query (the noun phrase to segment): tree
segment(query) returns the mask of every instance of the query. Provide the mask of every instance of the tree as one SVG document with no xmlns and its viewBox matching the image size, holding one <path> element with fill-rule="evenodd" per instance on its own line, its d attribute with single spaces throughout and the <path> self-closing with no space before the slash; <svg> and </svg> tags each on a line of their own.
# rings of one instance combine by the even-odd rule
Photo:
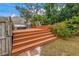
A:
<svg viewBox="0 0 79 59">
<path fill-rule="evenodd" d="M 46 15 L 49 20 L 50 18 L 50 22 L 52 23 L 49 24 L 52 24 L 57 22 L 59 17 L 60 11 L 59 12 L 57 7 L 59 7 L 55 5 L 57 4 L 49 3 L 47 4 L 46 4 L 44 9 L 46 10 Z"/>
<path fill-rule="evenodd" d="M 50 17 L 50 20 L 52 24 L 55 23 L 63 21 L 66 19 L 72 18 L 74 16 L 78 16 L 79 14 L 79 4 L 68 4 L 70 3 L 66 4 L 54 4 L 50 3 L 45 5 L 46 15 L 49 19 Z"/>
<path fill-rule="evenodd" d="M 50 3 L 47 4 L 46 3 L 44 8 L 46 11 L 46 15 L 49 19 L 52 15 L 54 4 Z"/>
<path fill-rule="evenodd" d="M 61 11 L 61 15 L 60 13 L 61 18 L 59 19 L 63 20 L 67 18 L 68 19 L 73 17 L 74 16 L 78 16 L 79 14 L 79 4 L 66 4 L 65 9 L 64 7 Z"/>
<path fill-rule="evenodd" d="M 47 22 L 47 20 L 44 21 L 47 22 L 46 24 L 48 23 L 48 24 L 50 23 L 51 24 L 59 22 L 64 21 L 65 19 L 68 19 L 74 16 L 78 16 L 79 15 L 79 4 L 69 4 L 69 3 L 68 4 L 56 4 L 56 3 L 48 3 L 48 4 L 38 4 L 38 3 L 34 3 L 34 4 L 33 3 L 25 4 L 26 5 L 26 7 L 20 7 L 18 6 L 16 7 L 18 11 L 19 10 L 20 13 L 20 12 L 22 17 L 24 17 L 28 23 L 28 20 L 33 18 L 33 16 L 37 16 L 37 15 L 40 15 L 38 13 L 41 8 L 44 8 L 45 11 L 45 15 L 44 16 L 46 16 L 47 19 L 48 19 L 49 22 Z M 31 17 L 32 17 L 32 18 Z"/>
<path fill-rule="evenodd" d="M 16 8 L 20 13 L 21 16 L 26 19 L 26 24 L 28 24 L 28 23 L 30 20 L 30 18 L 31 20 L 33 16 L 38 15 L 39 10 L 42 8 L 43 4 L 33 3 L 27 3 L 29 4 L 25 4 L 24 3 L 25 7 L 16 6 Z"/>
<path fill-rule="evenodd" d="M 27 27 L 28 23 L 28 22 L 32 15 L 30 11 L 31 10 L 28 10 L 31 8 L 29 7 L 30 8 L 28 9 L 24 7 L 16 6 L 16 9 L 20 12 L 20 16 L 24 18 L 25 18 L 25 23 Z"/>
</svg>

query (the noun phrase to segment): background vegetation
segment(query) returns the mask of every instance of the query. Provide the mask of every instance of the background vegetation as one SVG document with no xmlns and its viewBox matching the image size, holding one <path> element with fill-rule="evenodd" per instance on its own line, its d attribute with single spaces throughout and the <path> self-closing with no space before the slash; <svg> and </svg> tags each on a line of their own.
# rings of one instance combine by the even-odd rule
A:
<svg viewBox="0 0 79 59">
<path fill-rule="evenodd" d="M 51 31 L 56 33 L 58 36 L 63 37 L 70 37 L 75 34 L 76 34 L 78 29 L 79 29 L 79 25 L 78 27 L 79 23 L 79 4 L 74 3 L 72 4 L 67 4 L 69 3 L 65 4 L 61 4 L 51 3 L 45 4 L 41 4 L 35 3 L 37 4 L 29 4 L 27 5 L 29 6 L 25 7 L 16 6 L 16 9 L 22 14 L 20 15 L 26 19 L 26 25 L 27 23 L 28 25 L 27 21 L 28 23 L 30 21 L 32 26 L 36 26 L 47 25 L 52 25 L 56 24 L 55 28 L 53 25 L 53 30 L 51 27 Z M 43 12 L 43 14 L 39 14 L 40 9 L 41 10 L 42 8 L 42 11 L 40 13 Z"/>
</svg>

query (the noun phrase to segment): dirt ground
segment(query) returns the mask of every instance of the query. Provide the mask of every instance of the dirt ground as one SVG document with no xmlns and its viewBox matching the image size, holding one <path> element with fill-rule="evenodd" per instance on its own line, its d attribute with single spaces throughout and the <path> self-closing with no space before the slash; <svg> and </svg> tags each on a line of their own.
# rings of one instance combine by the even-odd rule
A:
<svg viewBox="0 0 79 59">
<path fill-rule="evenodd" d="M 69 38 L 66 40 L 61 39 L 57 39 L 56 41 L 48 43 L 48 44 L 43 46 L 41 49 L 41 56 L 79 56 L 79 36 L 74 36 L 76 37 Z"/>
</svg>

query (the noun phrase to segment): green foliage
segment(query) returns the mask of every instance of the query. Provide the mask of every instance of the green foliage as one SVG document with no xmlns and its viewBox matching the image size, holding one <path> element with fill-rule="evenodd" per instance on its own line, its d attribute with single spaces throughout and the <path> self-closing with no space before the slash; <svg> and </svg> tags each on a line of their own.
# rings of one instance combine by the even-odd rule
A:
<svg viewBox="0 0 79 59">
<path fill-rule="evenodd" d="M 45 15 L 46 15 L 49 22 L 48 24 L 51 24 L 56 23 L 59 17 L 59 12 L 58 12 L 56 7 L 54 3 L 49 3 L 44 5 L 46 6 L 44 7 L 45 11 Z"/>
<path fill-rule="evenodd" d="M 71 37 L 73 33 L 72 30 L 71 30 L 67 28 L 60 29 L 56 28 L 58 29 L 55 29 L 56 34 L 61 37 Z"/>
<path fill-rule="evenodd" d="M 67 38 L 67 37 L 71 37 L 75 32 L 75 30 L 72 30 L 68 28 L 64 28 L 58 27 L 60 28 L 54 28 L 53 31 L 57 36 Z"/>
<path fill-rule="evenodd" d="M 76 32 L 75 28 L 74 30 L 73 30 L 69 28 L 55 28 L 54 31 L 59 37 L 64 37 L 65 38 L 73 36 Z"/>
<path fill-rule="evenodd" d="M 66 4 L 65 8 L 62 9 L 60 14 L 61 20 L 72 18 L 74 16 L 78 16 L 79 14 L 79 4 L 73 3 L 75 4 L 68 4 L 70 3 Z"/>
<path fill-rule="evenodd" d="M 75 16 L 70 19 L 66 20 L 67 27 L 72 29 L 76 29 L 79 28 L 79 16 Z"/>
<path fill-rule="evenodd" d="M 46 25 L 51 24 L 51 19 L 49 18 L 48 20 L 47 18 L 42 20 L 42 25 Z"/>
<path fill-rule="evenodd" d="M 61 10 L 58 10 L 59 4 L 57 7 L 56 4 L 48 3 L 50 4 L 46 4 L 45 8 L 46 12 L 46 15 L 49 20 L 50 17 L 52 25 L 54 23 L 55 23 L 63 21 L 66 19 L 69 19 L 73 17 L 74 16 L 78 16 L 79 14 L 79 4 L 73 3 L 75 4 L 69 4 L 71 3 L 65 4 L 60 7 L 63 7 L 59 9 Z"/>
<path fill-rule="evenodd" d="M 77 16 L 75 16 L 69 19 L 66 19 L 66 21 L 59 23 L 58 23 L 54 26 L 53 27 L 52 29 L 51 27 L 51 31 L 60 37 L 64 37 L 65 38 L 70 37 L 76 34 L 77 34 L 77 32 L 79 29 L 79 17 Z"/>
<path fill-rule="evenodd" d="M 45 25 L 52 24 L 52 19 L 51 18 L 47 18 L 47 16 L 41 15 L 43 16 L 39 15 L 36 15 L 32 17 L 32 23 L 34 24 L 39 21 L 41 25 Z"/>
<path fill-rule="evenodd" d="M 50 18 L 51 17 L 53 13 L 54 5 L 53 3 L 48 3 L 47 5 L 46 3 L 44 9 L 46 10 L 46 14 L 47 18 Z"/>
<path fill-rule="evenodd" d="M 38 4 L 38 3 L 31 4 L 30 2 L 29 4 L 24 4 L 27 5 L 27 7 L 20 7 L 20 6 L 16 6 L 16 8 L 19 11 L 22 17 L 26 18 L 27 20 L 26 21 L 28 21 L 30 17 L 31 18 L 31 17 L 35 17 L 35 20 L 38 17 L 38 19 L 37 20 L 40 19 L 41 20 L 40 18 L 44 19 L 44 20 L 41 21 L 42 24 L 46 24 L 47 25 L 47 24 L 54 24 L 54 23 L 61 22 L 61 21 L 64 21 L 65 19 L 69 19 L 72 18 L 73 16 L 78 16 L 79 15 L 79 4 L 76 4 L 76 3 L 73 4 L 74 3 L 70 4 L 69 2 L 68 4 L 65 4 L 60 7 L 60 5 L 55 3 Z M 43 17 L 42 16 L 38 16 L 38 12 L 39 12 L 39 10 L 41 9 L 41 6 L 44 6 L 42 7 L 43 8 L 45 9 L 45 13 Z M 31 12 L 31 11 L 34 11 L 34 12 Z M 59 10 L 59 8 L 61 9 Z M 35 11 L 35 10 L 37 10 Z M 46 18 L 46 19 L 45 19 Z"/>
<path fill-rule="evenodd" d="M 41 25 L 45 25 L 49 23 L 50 22 L 47 18 L 46 16 L 36 15 L 32 17 L 32 22 L 31 20 L 32 24 L 36 24 L 36 23 L 40 22 Z"/>
</svg>

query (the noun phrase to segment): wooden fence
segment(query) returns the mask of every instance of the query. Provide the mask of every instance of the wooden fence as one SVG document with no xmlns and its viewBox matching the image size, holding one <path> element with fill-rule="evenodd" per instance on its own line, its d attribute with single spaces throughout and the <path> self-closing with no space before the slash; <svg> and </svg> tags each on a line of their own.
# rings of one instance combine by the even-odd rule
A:
<svg viewBox="0 0 79 59">
<path fill-rule="evenodd" d="M 40 27 L 36 26 L 38 27 L 34 27 L 30 29 L 25 30 L 27 29 L 21 30 L 17 30 L 13 31 L 13 29 L 16 29 L 12 27 L 14 27 L 12 23 L 14 22 L 11 21 L 11 17 L 0 17 L 0 54 L 1 56 L 6 55 L 11 55 L 9 56 L 14 55 L 18 55 L 18 54 L 23 52 L 32 48 L 35 48 L 36 46 L 40 46 L 47 43 L 48 42 L 57 38 L 49 32 L 48 27 L 49 26 L 38 26 Z M 16 43 L 15 42 L 21 43 L 17 45 L 17 43 Z M 17 39 L 14 39 L 15 35 Z M 12 34 L 13 32 L 13 36 Z M 20 34 L 17 34 L 18 33 Z M 30 40 L 27 40 L 28 39 Z"/>
<path fill-rule="evenodd" d="M 12 43 L 12 24 L 11 26 L 12 23 L 10 17 L 3 17 L 1 18 L 0 19 L 0 55 L 11 55 Z"/>
</svg>

